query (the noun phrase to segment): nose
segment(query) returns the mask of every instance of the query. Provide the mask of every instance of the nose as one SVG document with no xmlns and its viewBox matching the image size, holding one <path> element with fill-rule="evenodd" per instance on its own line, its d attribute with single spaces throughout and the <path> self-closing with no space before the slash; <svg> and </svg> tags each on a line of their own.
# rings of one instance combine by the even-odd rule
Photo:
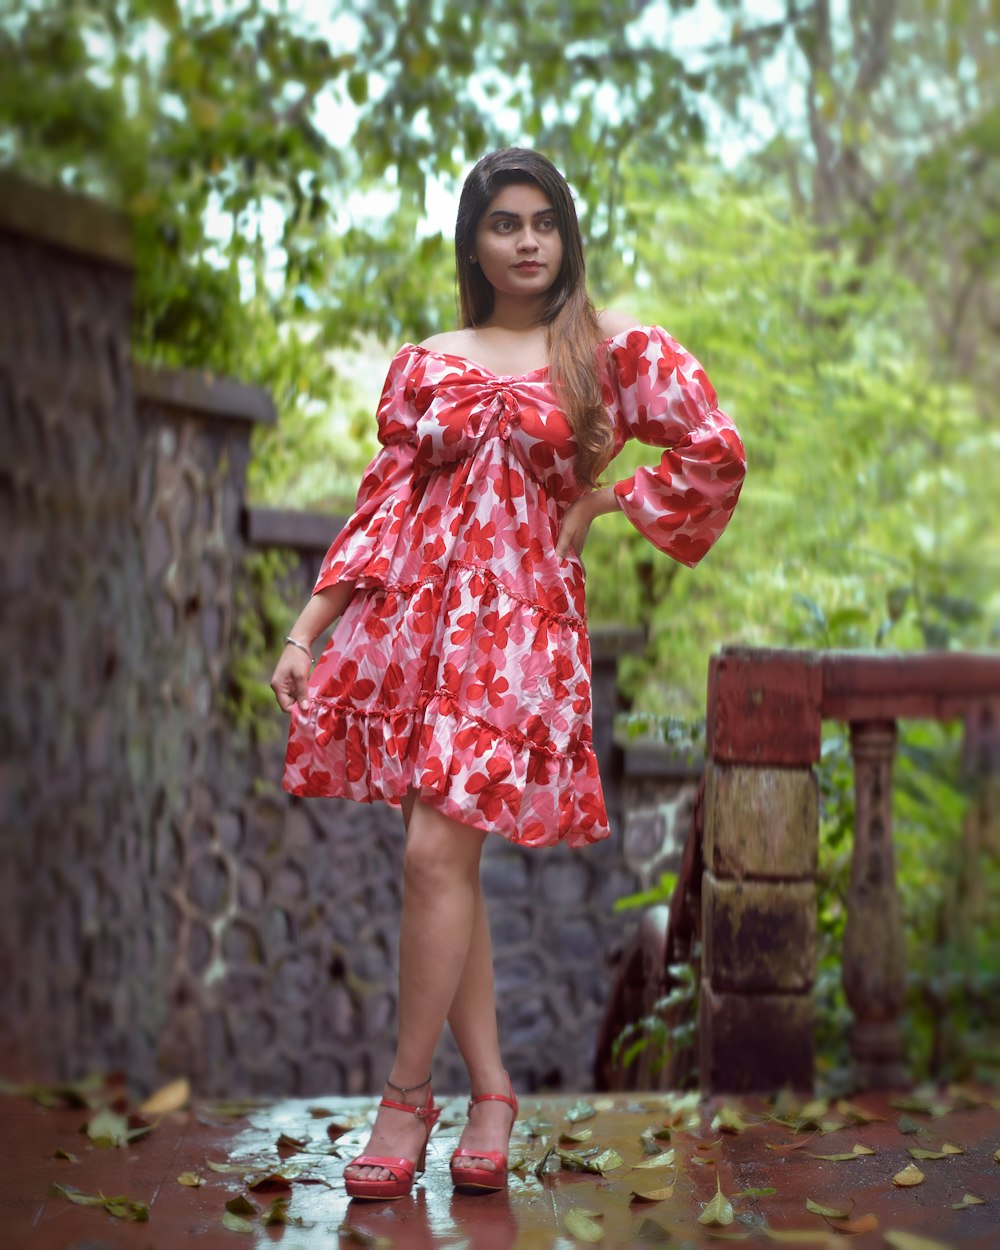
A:
<svg viewBox="0 0 1000 1250">
<path fill-rule="evenodd" d="M 518 250 L 524 252 L 533 252 L 537 250 L 539 245 L 532 228 L 528 225 L 520 234 L 518 240 Z"/>
</svg>

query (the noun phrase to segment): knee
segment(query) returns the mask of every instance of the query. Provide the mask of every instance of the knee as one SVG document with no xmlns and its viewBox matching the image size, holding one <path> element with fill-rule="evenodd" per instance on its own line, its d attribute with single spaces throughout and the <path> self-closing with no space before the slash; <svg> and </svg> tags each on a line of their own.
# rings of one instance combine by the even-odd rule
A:
<svg viewBox="0 0 1000 1250">
<path fill-rule="evenodd" d="M 407 889 L 431 892 L 478 883 L 479 858 L 485 833 L 448 819 L 419 804 L 411 819 L 404 850 L 404 882 Z"/>
</svg>

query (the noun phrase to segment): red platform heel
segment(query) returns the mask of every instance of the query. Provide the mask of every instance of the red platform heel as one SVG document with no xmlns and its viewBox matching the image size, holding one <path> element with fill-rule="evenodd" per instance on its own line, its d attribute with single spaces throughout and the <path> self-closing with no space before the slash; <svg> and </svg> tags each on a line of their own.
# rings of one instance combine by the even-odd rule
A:
<svg viewBox="0 0 1000 1250">
<path fill-rule="evenodd" d="M 507 1182 L 507 1153 L 460 1148 L 455 1150 L 451 1157 L 450 1167 L 453 1184 L 459 1191 L 497 1191 L 503 1189 Z M 505 1072 L 508 1084 L 508 1095 L 486 1094 L 470 1098 L 468 1108 L 470 1112 L 475 1104 L 489 1100 L 501 1101 L 510 1105 L 514 1112 L 511 1122 L 511 1132 L 518 1116 L 518 1101 L 511 1085 L 509 1075 Z M 492 1159 L 495 1164 L 494 1170 L 463 1165 L 455 1161 L 465 1157 Z"/>
<path fill-rule="evenodd" d="M 426 1128 L 426 1137 L 418 1158 L 415 1162 L 405 1158 L 361 1155 L 351 1160 L 346 1166 L 376 1167 L 388 1170 L 392 1173 L 391 1178 L 382 1180 L 344 1177 L 346 1192 L 352 1198 L 371 1200 L 393 1200 L 403 1198 L 411 1191 L 417 1171 L 421 1173 L 425 1170 L 427 1143 L 442 1109 L 433 1104 L 433 1091 L 429 1089 L 426 1103 L 421 1107 L 382 1098 L 379 1106 L 407 1112 L 424 1121 Z M 385 1083 L 405 1095 L 409 1090 L 421 1086 L 401 1087 L 388 1080 Z M 420 1085 L 429 1084 L 430 1078 Z"/>
</svg>

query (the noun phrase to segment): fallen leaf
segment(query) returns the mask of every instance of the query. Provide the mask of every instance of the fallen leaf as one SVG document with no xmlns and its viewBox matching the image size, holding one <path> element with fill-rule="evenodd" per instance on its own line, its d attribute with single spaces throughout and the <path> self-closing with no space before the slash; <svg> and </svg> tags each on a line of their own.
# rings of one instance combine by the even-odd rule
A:
<svg viewBox="0 0 1000 1250">
<path fill-rule="evenodd" d="M 632 1165 L 633 1168 L 640 1169 L 654 1169 L 662 1167 L 675 1165 L 675 1158 L 676 1154 L 675 1149 L 672 1148 Z"/>
<path fill-rule="evenodd" d="M 95 1114 L 86 1125 L 87 1136 L 100 1148 L 110 1148 L 124 1146 L 128 1140 L 128 1125 L 125 1117 L 106 1108 Z"/>
<path fill-rule="evenodd" d="M 64 1159 L 74 1163 L 78 1161 L 78 1156 L 73 1153 L 68 1151 L 61 1147 L 56 1147 L 52 1152 L 52 1158 Z"/>
<path fill-rule="evenodd" d="M 564 1221 L 566 1229 L 571 1235 L 579 1240 L 589 1243 L 596 1243 L 602 1241 L 604 1237 L 604 1229 L 593 1219 L 593 1213 L 580 1208 L 571 1208 L 566 1214 Z"/>
<path fill-rule="evenodd" d="M 226 1210 L 235 1215 L 258 1215 L 258 1207 L 242 1194 L 234 1197 L 228 1200 L 225 1205 Z"/>
<path fill-rule="evenodd" d="M 652 1219 L 645 1218 L 636 1235 L 636 1240 L 647 1241 L 655 1243 L 665 1243 L 671 1241 L 671 1234 Z"/>
<path fill-rule="evenodd" d="M 898 1131 L 905 1134 L 919 1133 L 923 1127 L 919 1122 L 913 1120 L 910 1116 L 904 1114 L 899 1117 L 897 1124 Z"/>
<path fill-rule="evenodd" d="M 276 1142 L 276 1146 L 279 1150 L 304 1151 L 310 1139 L 308 1137 L 302 1138 L 296 1138 L 286 1133 L 282 1132 Z"/>
<path fill-rule="evenodd" d="M 801 1149 L 810 1143 L 816 1134 L 812 1133 L 800 1140 L 795 1140 L 785 1143 L 765 1143 L 766 1148 L 773 1151 L 789 1151 Z"/>
<path fill-rule="evenodd" d="M 591 1160 L 594 1166 L 603 1174 L 621 1168 L 625 1166 L 625 1161 L 621 1155 L 613 1149 L 610 1148 L 603 1151 Z"/>
<path fill-rule="evenodd" d="M 889 1230 L 884 1233 L 884 1237 L 887 1244 L 897 1250 L 954 1250 L 951 1245 L 934 1240 L 928 1239 L 909 1232 L 896 1230 Z"/>
<path fill-rule="evenodd" d="M 977 1196 L 970 1193 L 966 1193 L 960 1203 L 950 1205 L 952 1210 L 960 1210 L 972 1206 L 985 1204 L 985 1200 Z"/>
<path fill-rule="evenodd" d="M 855 1143 L 852 1147 L 852 1153 L 856 1155 L 874 1155 L 877 1151 L 870 1147 L 861 1143 Z"/>
<path fill-rule="evenodd" d="M 1000 1147 L 994 1153 L 993 1158 L 995 1162 L 1000 1163 Z"/>
<path fill-rule="evenodd" d="M 896 1109 L 924 1114 L 936 1118 L 949 1113 L 954 1110 L 954 1105 L 950 1102 L 942 1101 L 931 1094 L 924 1096 L 918 1095 L 899 1097 L 890 1100 L 889 1105 Z"/>
<path fill-rule="evenodd" d="M 631 1198 L 647 1202 L 658 1202 L 671 1198 L 674 1192 L 674 1183 L 668 1186 L 651 1189 L 644 1189 L 642 1190 L 634 1188 L 631 1191 Z"/>
<path fill-rule="evenodd" d="M 76 1205 L 93 1206 L 103 1206 L 107 1212 L 117 1218 L 129 1220 L 133 1222 L 147 1222 L 149 1218 L 148 1204 L 130 1199 L 125 1196 L 88 1195 L 74 1186 L 53 1183 L 51 1187 L 52 1192 L 65 1197 Z"/>
<path fill-rule="evenodd" d="M 561 1132 L 558 1140 L 573 1143 L 582 1143 L 588 1141 L 593 1135 L 593 1129 L 586 1129 L 576 1133 Z"/>
<path fill-rule="evenodd" d="M 919 1147 L 908 1147 L 908 1153 L 914 1158 L 922 1160 L 936 1160 L 946 1158 L 950 1156 L 964 1154 L 963 1150 L 957 1147 L 946 1144 L 938 1151 L 926 1149 Z"/>
<path fill-rule="evenodd" d="M 837 1104 L 838 1111 L 853 1122 L 860 1125 L 884 1121 L 884 1117 L 868 1111 L 842 1098 Z"/>
<path fill-rule="evenodd" d="M 137 1108 L 141 1114 L 160 1115 L 183 1108 L 190 1101 L 190 1085 L 187 1078 L 180 1078 L 165 1085 L 155 1092 Z"/>
<path fill-rule="evenodd" d="M 734 1215 L 732 1204 L 721 1192 L 721 1181 L 717 1176 L 717 1193 L 698 1217 L 698 1223 L 705 1225 L 713 1225 L 727 1226 L 733 1223 Z"/>
<path fill-rule="evenodd" d="M 807 1210 L 811 1213 L 835 1220 L 845 1220 L 850 1218 L 851 1211 L 849 1207 L 847 1210 L 825 1206 L 807 1197 L 805 1205 Z"/>
<path fill-rule="evenodd" d="M 748 1188 L 734 1195 L 732 1199 L 737 1199 L 747 1197 L 762 1197 L 774 1195 L 777 1191 L 775 1187 L 770 1186 L 759 1188 Z"/>
<path fill-rule="evenodd" d="M 900 1172 L 893 1176 L 893 1183 L 900 1187 L 912 1187 L 921 1184 L 924 1179 L 924 1175 L 914 1164 L 910 1164 Z"/>
<path fill-rule="evenodd" d="M 615 1100 L 611 1097 L 601 1097 L 593 1099 L 593 1106 L 596 1111 L 603 1111 L 612 1110 L 615 1105 Z"/>
<path fill-rule="evenodd" d="M 553 1129 L 553 1124 L 540 1116 L 534 1116 L 522 1122 L 523 1127 L 530 1137 L 534 1137 L 543 1136 Z"/>
<path fill-rule="evenodd" d="M 255 1230 L 255 1224 L 242 1216 L 233 1213 L 227 1210 L 223 1213 L 222 1222 L 225 1228 L 238 1233 L 253 1233 Z"/>
<path fill-rule="evenodd" d="M 183 1186 L 192 1187 L 199 1187 L 205 1184 L 205 1179 L 198 1174 L 192 1171 L 185 1171 L 176 1178 L 178 1183 Z"/>
<path fill-rule="evenodd" d="M 738 1110 L 724 1105 L 713 1118 L 710 1126 L 713 1131 L 719 1131 L 737 1134 L 744 1132 L 749 1126 L 744 1120 Z"/>
<path fill-rule="evenodd" d="M 810 1152 L 810 1157 L 813 1157 L 829 1161 L 843 1161 L 852 1160 L 863 1156 L 872 1155 L 876 1153 L 874 1149 L 859 1143 L 855 1143 L 850 1152 L 846 1152 L 831 1154 L 814 1154 Z"/>
<path fill-rule="evenodd" d="M 206 1159 L 205 1162 L 207 1167 L 216 1172 L 222 1174 L 231 1174 L 244 1173 L 252 1169 L 253 1165 L 247 1162 L 239 1163 L 220 1163 Z"/>
<path fill-rule="evenodd" d="M 838 1222 L 831 1222 L 829 1226 L 838 1233 L 846 1235 L 855 1235 L 878 1230 L 878 1219 L 874 1214 L 870 1213 L 855 1219 Z"/>
<path fill-rule="evenodd" d="M 596 1110 L 594 1106 L 585 1100 L 579 1100 L 565 1113 L 565 1119 L 573 1124 L 591 1118 L 596 1115 Z"/>
<path fill-rule="evenodd" d="M 337 1229 L 340 1240 L 352 1245 L 358 1245 L 368 1247 L 391 1247 L 393 1242 L 388 1238 L 369 1234 L 349 1224 L 343 1224 Z"/>
</svg>

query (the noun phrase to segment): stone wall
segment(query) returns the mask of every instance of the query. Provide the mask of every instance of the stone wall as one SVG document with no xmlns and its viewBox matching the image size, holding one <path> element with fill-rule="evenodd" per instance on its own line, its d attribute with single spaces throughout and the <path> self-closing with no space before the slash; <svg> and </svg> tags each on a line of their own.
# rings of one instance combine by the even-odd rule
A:
<svg viewBox="0 0 1000 1250">
<path fill-rule="evenodd" d="M 280 790 L 282 736 L 262 745 L 237 728 L 229 714 L 236 606 L 249 550 L 282 549 L 298 559 L 287 589 L 290 621 L 307 595 L 336 520 L 245 509 L 244 489 L 253 424 L 275 419 L 270 399 L 259 391 L 197 373 L 132 368 L 129 345 L 131 274 L 126 222 L 100 205 L 0 179 L 0 416 L 4 449 L 0 485 L 6 539 L 0 560 L 4 613 L 0 621 L 3 875 L 0 879 L 0 972 L 3 976 L 0 1057 L 8 1072 L 69 1079 L 96 1068 L 123 1067 L 139 1088 L 185 1072 L 203 1094 L 318 1094 L 376 1090 L 392 1057 L 402 818 L 386 805 L 294 799 Z M 623 855 L 621 762 L 611 738 L 617 656 L 639 640 L 619 632 L 594 632 L 595 737 L 616 837 L 583 852 L 521 850 L 498 838 L 489 841 L 483 873 L 496 946 L 496 979 L 505 1057 L 518 1088 L 586 1089 L 615 959 L 636 919 L 611 905 L 640 882 L 634 856 Z M 443 1092 L 466 1085 L 455 1046 L 446 1038 L 434 1075 Z"/>
</svg>

